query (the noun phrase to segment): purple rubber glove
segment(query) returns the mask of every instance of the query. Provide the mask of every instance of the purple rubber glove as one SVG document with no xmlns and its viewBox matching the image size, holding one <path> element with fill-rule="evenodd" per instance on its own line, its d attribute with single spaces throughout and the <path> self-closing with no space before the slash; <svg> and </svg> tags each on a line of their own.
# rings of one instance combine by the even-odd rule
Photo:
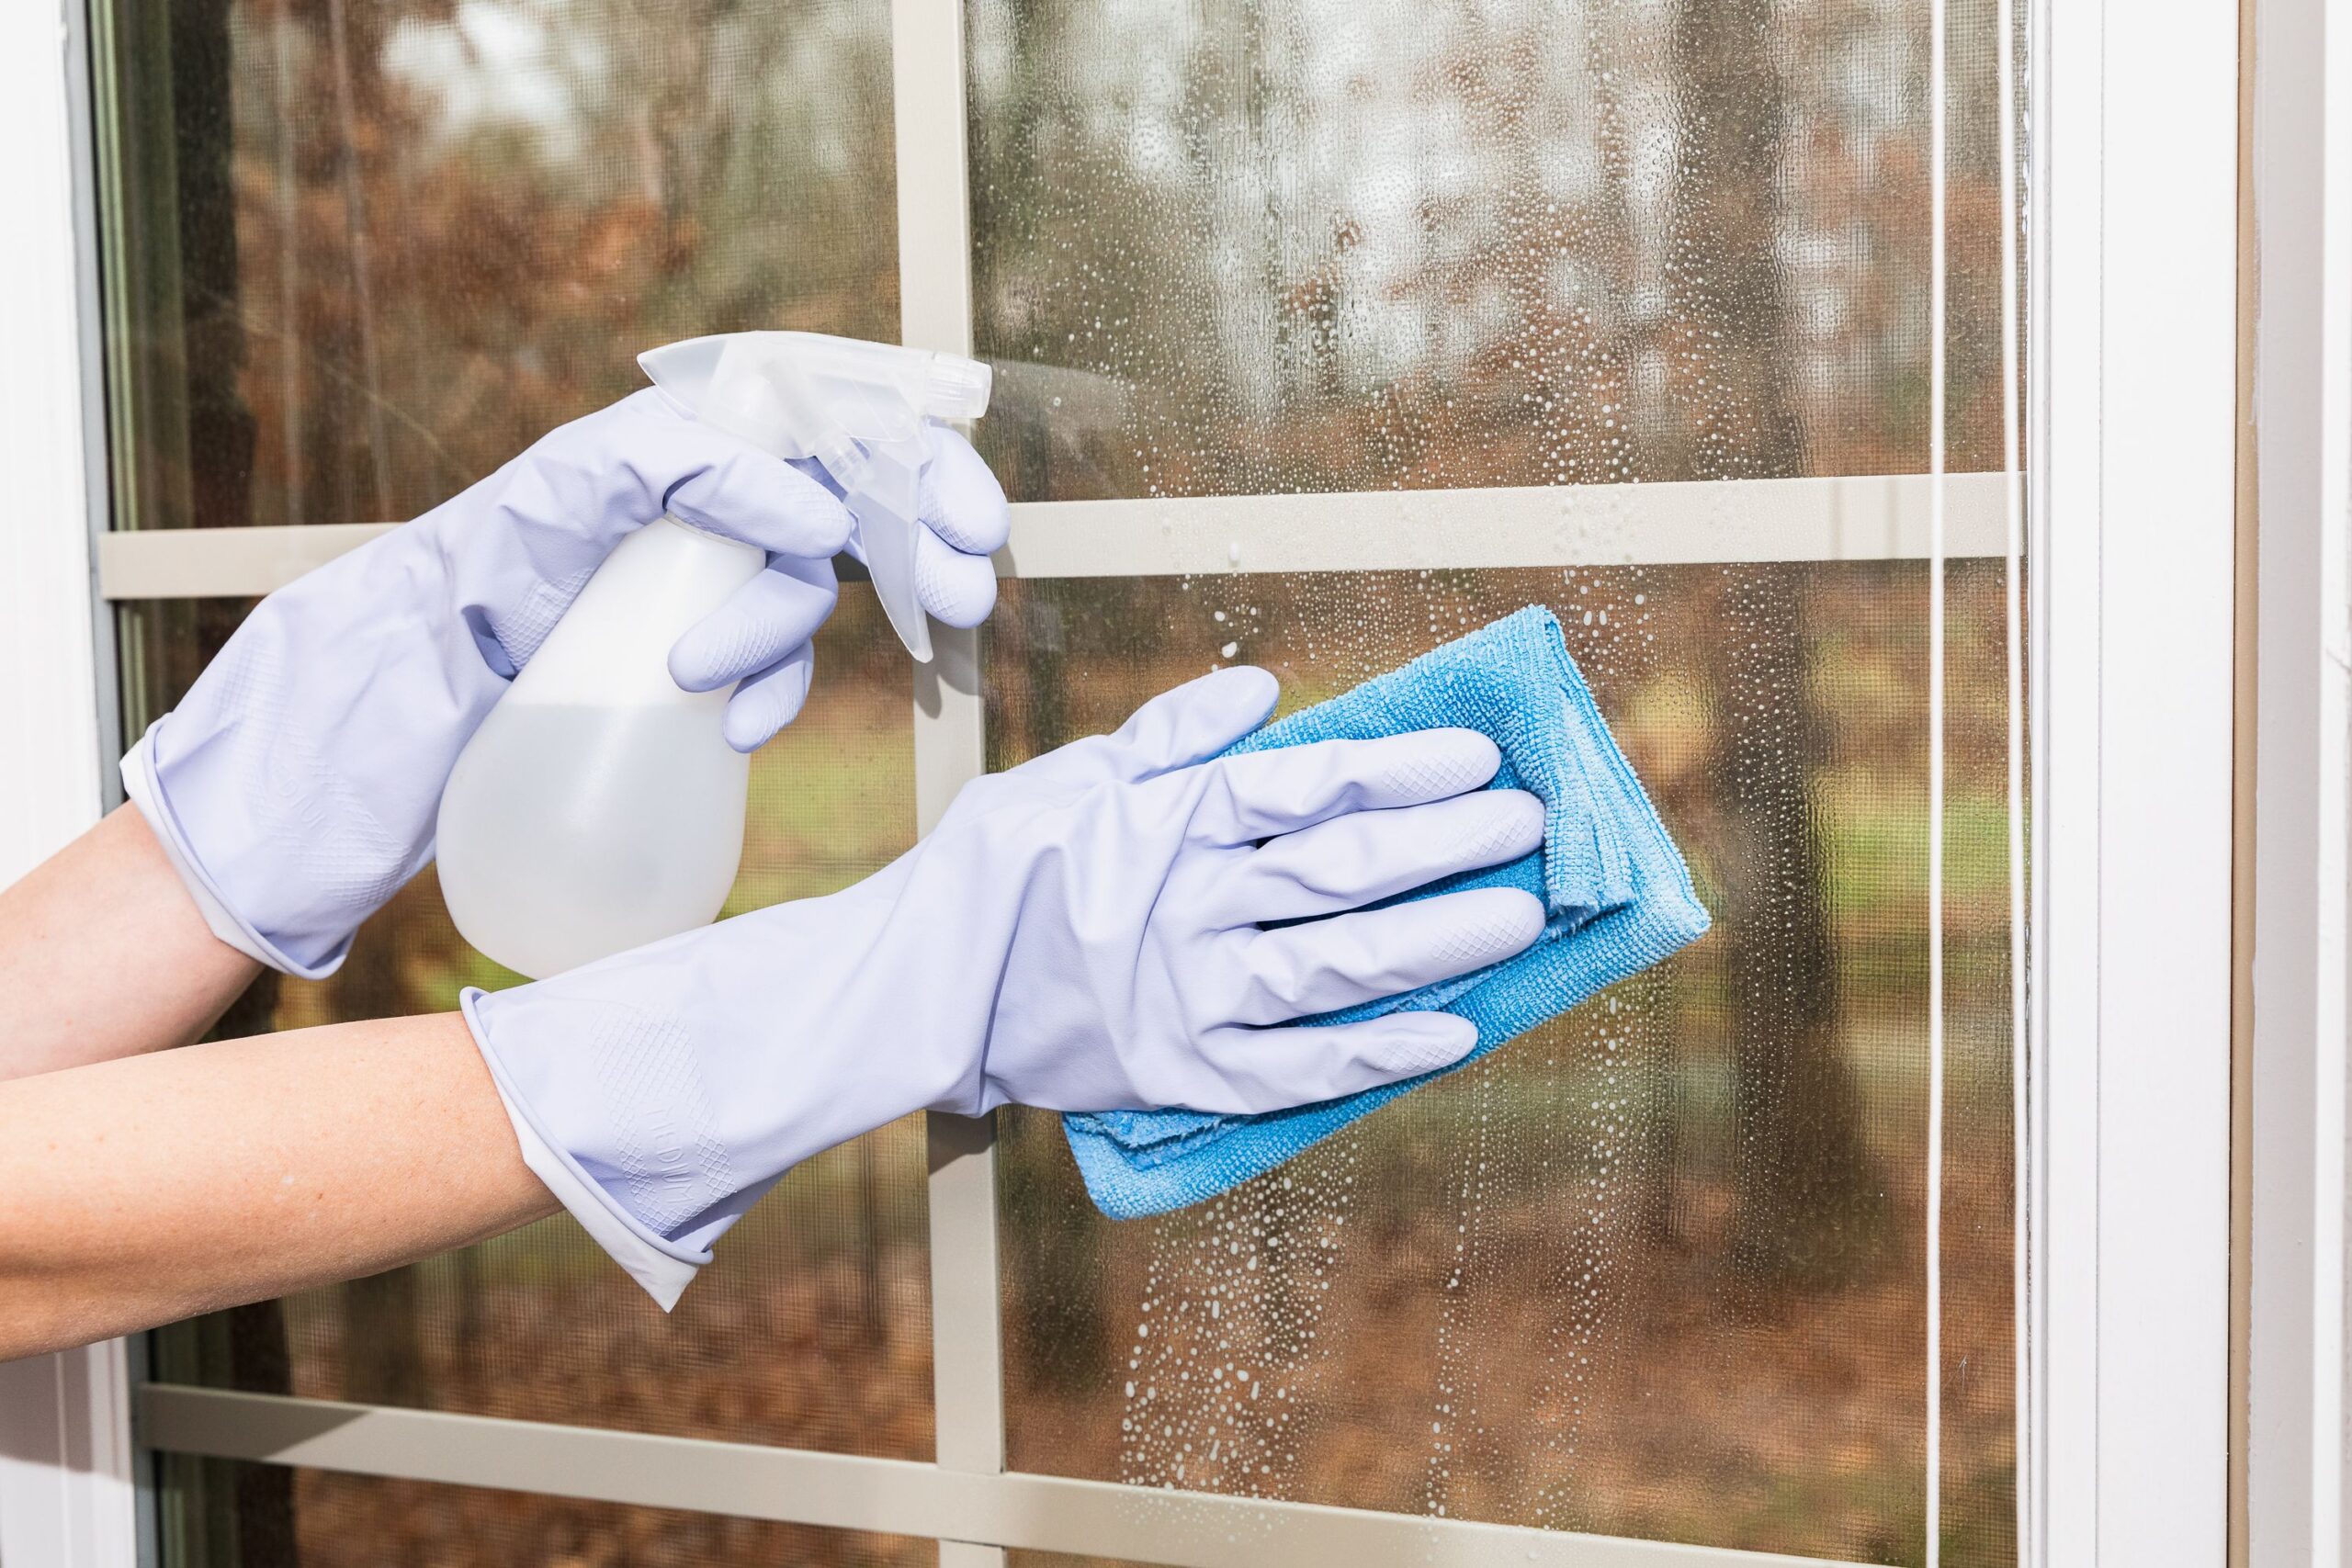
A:
<svg viewBox="0 0 2352 1568">
<path fill-rule="evenodd" d="M 1544 929 L 1540 900 L 1516 888 L 1477 888 L 1370 908 L 1433 880 L 1515 860 L 1542 841 L 1544 809 L 1531 794 L 1485 789 L 1500 761 L 1495 743 L 1475 730 L 1449 729 L 1218 756 L 1268 716 L 1277 687 L 1266 671 L 1243 667 L 1203 678 L 1149 703 L 1125 728 L 967 784 L 936 829 L 893 865 L 841 893 L 758 909 L 510 991 L 467 991 L 464 1005 L 532 1170 L 665 1307 L 710 1256 L 710 1244 L 793 1164 L 918 1109 L 976 1114 L 1010 1101 L 1064 1111 L 1160 1108 L 1250 1113 L 1332 1099 L 1448 1066 L 1476 1045 L 1476 1027 L 1452 1013 L 1410 1010 L 1327 1027 L 1298 1021 L 1464 975 L 1522 952 Z"/>
<path fill-rule="evenodd" d="M 671 669 L 683 686 L 706 691 L 739 682 L 724 723 L 729 743 L 749 751 L 797 716 L 809 688 L 810 640 L 838 595 L 830 558 L 847 543 L 851 519 L 835 496 L 799 468 L 688 417 L 650 389 L 558 429 L 467 491 L 265 598 L 175 710 L 157 720 L 123 760 L 124 783 L 219 936 L 267 965 L 309 978 L 334 972 L 357 926 L 432 859 L 436 804 L 467 740 L 620 538 L 664 514 L 768 551 L 771 566 L 677 644 Z M 943 430 L 934 531 L 961 541 L 1003 542 L 1004 498 L 962 439 Z"/>
</svg>

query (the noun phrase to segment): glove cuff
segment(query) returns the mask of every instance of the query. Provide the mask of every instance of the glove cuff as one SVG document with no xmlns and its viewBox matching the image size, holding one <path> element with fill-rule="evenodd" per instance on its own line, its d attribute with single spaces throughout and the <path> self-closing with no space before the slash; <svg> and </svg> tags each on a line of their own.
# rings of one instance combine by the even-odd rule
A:
<svg viewBox="0 0 2352 1568">
<path fill-rule="evenodd" d="M 460 1010 L 494 1083 L 517 1139 L 525 1163 L 590 1235 L 667 1312 L 673 1309 L 685 1287 L 714 1256 L 707 1247 L 687 1249 L 651 1232 L 605 1190 L 542 1126 L 503 1062 L 478 1004 L 488 993 L 469 987 L 461 993 Z"/>
<path fill-rule="evenodd" d="M 157 735 L 169 717 L 168 713 L 150 726 L 121 761 L 120 771 L 126 795 L 137 808 L 216 938 L 269 968 L 303 979 L 319 980 L 332 976 L 346 958 L 352 939 L 346 935 L 316 962 L 306 964 L 293 958 L 235 911 L 204 867 L 168 803 L 156 767 L 154 751 Z"/>
</svg>

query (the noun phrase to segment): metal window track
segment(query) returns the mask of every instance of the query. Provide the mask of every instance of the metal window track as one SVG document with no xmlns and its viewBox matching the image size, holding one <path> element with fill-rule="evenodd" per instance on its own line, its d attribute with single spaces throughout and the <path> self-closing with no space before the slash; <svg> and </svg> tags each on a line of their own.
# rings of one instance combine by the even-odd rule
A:
<svg viewBox="0 0 2352 1568">
<path fill-rule="evenodd" d="M 1819 1560 L 1252 1498 L 1160 1490 L 1020 1472 L 983 1473 L 915 1462 L 424 1411 L 367 1406 L 150 1383 L 136 1397 L 137 1435 L 148 1448 L 181 1453 L 934 1539 L 989 1550 L 1017 1548 L 1190 1568 L 1360 1568 L 1394 1562 L 1444 1568 L 1826 1568 Z"/>
</svg>

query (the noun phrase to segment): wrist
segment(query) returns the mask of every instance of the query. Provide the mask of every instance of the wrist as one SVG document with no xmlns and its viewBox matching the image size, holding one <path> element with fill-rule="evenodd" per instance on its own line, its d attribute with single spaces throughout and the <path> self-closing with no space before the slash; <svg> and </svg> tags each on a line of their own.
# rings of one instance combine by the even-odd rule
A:
<svg viewBox="0 0 2352 1568">
<path fill-rule="evenodd" d="M 431 858 L 433 816 L 455 755 L 506 685 L 481 660 L 453 609 L 447 574 L 435 548 L 410 525 L 366 545 L 263 601 L 174 709 L 154 723 L 124 760 L 124 783 L 217 936 L 262 963 L 308 979 L 334 973 L 357 927 Z"/>
<path fill-rule="evenodd" d="M 507 991 L 466 994 L 464 1014 L 506 1106 L 526 1161 L 606 1251 L 666 1306 L 711 1255 L 711 1244 L 794 1164 L 920 1109 L 977 1110 L 978 1048 L 959 1048 L 943 1021 L 976 1010 L 892 949 L 903 881 L 886 872 L 876 886 L 767 908 Z"/>
<path fill-rule="evenodd" d="M 120 772 L 126 795 L 145 823 L 165 859 L 194 902 L 208 929 L 219 941 L 269 968 L 307 979 L 322 979 L 335 972 L 347 953 L 349 935 L 307 961 L 292 956 L 237 912 L 208 870 L 174 814 L 157 779 L 153 755 L 159 734 L 169 714 L 152 724 L 120 761 Z"/>
<path fill-rule="evenodd" d="M 682 1246 L 655 1232 L 610 1192 L 562 1145 L 560 1133 L 545 1126 L 514 1082 L 481 1017 L 480 1006 L 489 994 L 469 987 L 461 995 L 460 1011 L 492 1079 L 526 1167 L 602 1248 L 669 1312 L 685 1287 L 712 1256 L 707 1246 Z"/>
</svg>

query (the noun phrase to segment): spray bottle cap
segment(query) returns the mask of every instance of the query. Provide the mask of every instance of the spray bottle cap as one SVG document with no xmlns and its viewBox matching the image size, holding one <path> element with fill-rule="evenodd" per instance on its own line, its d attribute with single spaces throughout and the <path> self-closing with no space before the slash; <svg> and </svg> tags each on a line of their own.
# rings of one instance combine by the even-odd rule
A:
<svg viewBox="0 0 2352 1568">
<path fill-rule="evenodd" d="M 992 370 L 987 364 L 953 355 L 939 354 L 933 356 L 926 374 L 922 412 L 925 417 L 944 421 L 976 420 L 985 412 L 991 396 Z"/>
<path fill-rule="evenodd" d="M 639 361 L 656 385 L 699 418 L 786 458 L 814 457 L 842 490 L 854 525 L 851 548 L 865 562 L 877 599 L 913 658 L 928 661 L 932 651 L 927 621 L 914 581 L 921 474 L 933 448 L 922 420 L 974 420 L 985 412 L 993 383 L 989 366 L 961 356 L 803 333 L 770 332 L 718 335 L 684 341 L 645 352 Z"/>
</svg>

